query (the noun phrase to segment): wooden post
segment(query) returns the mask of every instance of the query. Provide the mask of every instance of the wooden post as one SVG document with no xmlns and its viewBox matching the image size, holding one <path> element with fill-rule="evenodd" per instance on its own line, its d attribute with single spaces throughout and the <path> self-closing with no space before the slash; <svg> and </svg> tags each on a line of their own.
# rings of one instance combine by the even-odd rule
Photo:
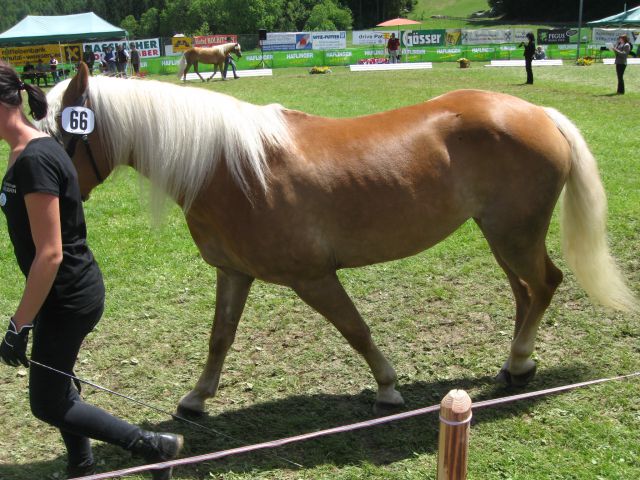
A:
<svg viewBox="0 0 640 480">
<path fill-rule="evenodd" d="M 441 401 L 437 480 L 465 480 L 467 476 L 468 445 L 469 439 L 470 421 L 472 416 L 471 407 L 472 402 L 468 394 L 463 390 L 451 390 Z"/>
</svg>

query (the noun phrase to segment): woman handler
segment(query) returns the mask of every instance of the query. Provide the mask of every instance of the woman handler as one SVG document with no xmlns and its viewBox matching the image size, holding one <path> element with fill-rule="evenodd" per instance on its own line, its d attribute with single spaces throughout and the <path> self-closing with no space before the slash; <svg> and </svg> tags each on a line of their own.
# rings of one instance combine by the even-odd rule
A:
<svg viewBox="0 0 640 480">
<path fill-rule="evenodd" d="M 70 159 L 59 143 L 33 126 L 22 112 L 22 91 L 26 90 L 32 115 L 36 120 L 46 116 L 47 102 L 44 93 L 36 86 L 24 84 L 11 66 L 0 61 L 0 136 L 10 147 L 8 166 L 0 192 L 0 206 L 6 216 L 8 230 L 18 264 L 26 279 L 24 292 L 0 346 L 0 359 L 9 365 L 30 367 L 26 352 L 29 334 L 33 330 L 32 360 L 71 375 L 80 347 L 85 337 L 99 321 L 104 307 L 104 287 L 101 272 L 86 242 L 86 228 L 76 172 Z M 89 438 L 111 443 L 141 455 L 150 463 L 176 458 L 184 441 L 180 435 L 147 432 L 84 402 L 70 378 L 45 368 L 31 365 L 29 379 L 29 394 L 31 409 L 35 416 L 59 429 L 68 453 L 68 473 L 70 477 L 88 475 L 96 471 Z M 171 479 L 171 469 L 153 471 L 153 479 Z"/>
</svg>

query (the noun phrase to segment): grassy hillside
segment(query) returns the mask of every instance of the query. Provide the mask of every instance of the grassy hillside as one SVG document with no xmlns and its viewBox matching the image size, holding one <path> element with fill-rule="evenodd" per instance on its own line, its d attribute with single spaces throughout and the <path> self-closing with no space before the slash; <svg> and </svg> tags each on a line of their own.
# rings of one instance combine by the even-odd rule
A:
<svg viewBox="0 0 640 480">
<path fill-rule="evenodd" d="M 416 20 L 422 20 L 430 18 L 433 15 L 444 15 L 454 17 L 468 17 L 474 12 L 481 10 L 485 10 L 489 9 L 487 0 L 418 0 L 416 7 L 409 17 Z"/>
</svg>

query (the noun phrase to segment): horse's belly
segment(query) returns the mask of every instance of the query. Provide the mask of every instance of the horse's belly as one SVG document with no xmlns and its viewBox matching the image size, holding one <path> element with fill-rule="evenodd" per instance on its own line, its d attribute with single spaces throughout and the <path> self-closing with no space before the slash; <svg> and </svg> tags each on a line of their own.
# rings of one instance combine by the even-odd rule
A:
<svg viewBox="0 0 640 480">
<path fill-rule="evenodd" d="M 400 212 L 397 217 L 376 222 L 371 226 L 377 228 L 354 229 L 334 240 L 333 249 L 337 268 L 345 268 L 356 267 L 398 259 L 413 255 L 432 247 L 446 238 L 468 219 L 468 216 L 459 214 L 448 216 L 413 218 L 403 217 Z"/>
</svg>

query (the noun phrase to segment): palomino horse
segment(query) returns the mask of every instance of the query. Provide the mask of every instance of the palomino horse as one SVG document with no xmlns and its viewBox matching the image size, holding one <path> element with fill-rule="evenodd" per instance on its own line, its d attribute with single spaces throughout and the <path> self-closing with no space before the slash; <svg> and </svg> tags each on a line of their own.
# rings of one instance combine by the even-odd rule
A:
<svg viewBox="0 0 640 480">
<path fill-rule="evenodd" d="M 55 87 L 49 94 L 50 113 L 40 126 L 67 145 L 72 139 L 59 128 L 59 113 L 65 106 L 83 104 L 95 112 L 96 130 L 88 136 L 88 145 L 76 148 L 72 159 L 77 168 L 82 196 L 86 197 L 117 165 L 129 165 L 149 178 L 152 185 L 181 205 L 192 236 L 206 262 L 217 268 L 216 309 L 207 362 L 196 386 L 179 401 L 180 411 L 203 412 L 206 399 L 215 396 L 224 360 L 232 341 L 254 278 L 290 287 L 309 305 L 328 319 L 366 360 L 378 385 L 377 405 L 403 405 L 393 368 L 374 343 L 368 328 L 339 281 L 335 271 L 411 256 L 440 242 L 472 217 L 487 239 L 494 256 L 506 274 L 515 297 L 515 330 L 510 352 L 498 378 L 519 385 L 532 378 L 536 366 L 531 357 L 540 320 L 563 276 L 546 253 L 545 240 L 552 212 L 564 187 L 565 193 L 562 221 L 565 257 L 585 290 L 601 304 L 628 311 L 637 305 L 609 253 L 605 233 L 606 199 L 595 161 L 578 129 L 562 114 L 504 94 L 473 90 L 454 91 L 416 105 L 364 117 L 339 119 L 319 117 L 275 105 L 256 106 L 219 93 L 155 82 L 90 77 L 83 67 L 73 79 Z M 171 121 L 188 109 L 190 122 Z"/>
<path fill-rule="evenodd" d="M 227 43 L 208 48 L 194 47 L 190 48 L 183 53 L 179 63 L 179 68 L 178 77 L 186 81 L 186 74 L 193 64 L 195 72 L 204 83 L 205 80 L 198 71 L 198 62 L 209 64 L 214 64 L 214 71 L 207 81 L 211 80 L 219 69 L 223 76 L 224 68 L 224 63 L 227 55 L 234 53 L 238 58 L 242 56 L 241 48 L 239 43 Z"/>
</svg>

